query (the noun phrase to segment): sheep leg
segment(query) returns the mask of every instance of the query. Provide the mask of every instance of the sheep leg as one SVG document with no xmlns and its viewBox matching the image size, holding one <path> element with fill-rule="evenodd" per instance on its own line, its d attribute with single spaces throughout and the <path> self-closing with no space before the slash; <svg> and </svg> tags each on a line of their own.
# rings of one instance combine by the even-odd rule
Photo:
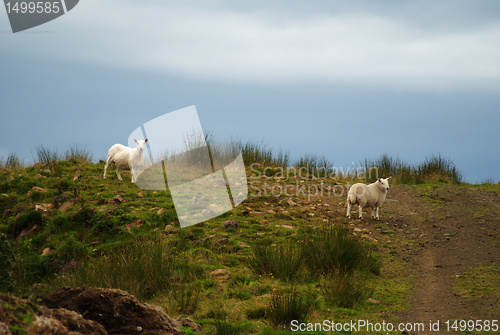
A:
<svg viewBox="0 0 500 335">
<path fill-rule="evenodd" d="M 363 207 L 362 206 L 358 204 L 359 214 L 359 219 L 362 220 L 363 220 L 362 217 L 362 209 Z"/>
<path fill-rule="evenodd" d="M 350 213 L 351 209 L 351 205 L 350 201 L 347 201 L 347 215 L 346 213 L 347 218 L 351 219 L 349 218 L 351 218 Z"/>
<path fill-rule="evenodd" d="M 123 179 L 120 173 L 119 168 L 118 166 L 116 169 L 116 173 L 118 177 L 119 180 L 122 181 L 123 181 Z"/>
<path fill-rule="evenodd" d="M 376 213 L 375 218 L 376 220 L 380 220 L 379 217 L 379 208 L 377 205 L 376 209 Z"/>
<path fill-rule="evenodd" d="M 135 177 L 135 171 L 136 171 L 132 166 L 130 170 L 131 172 L 131 182 L 134 183 L 136 182 Z"/>
<path fill-rule="evenodd" d="M 371 209 L 371 213 L 372 219 L 375 219 L 376 218 L 375 213 L 375 209 L 374 208 L 376 207 L 372 206 Z"/>
<path fill-rule="evenodd" d="M 113 161 L 112 159 L 109 155 L 108 153 L 108 156 L 105 167 L 104 168 L 104 172 L 103 179 L 107 179 L 107 172 L 108 168 L 112 163 L 113 165 Z"/>
</svg>

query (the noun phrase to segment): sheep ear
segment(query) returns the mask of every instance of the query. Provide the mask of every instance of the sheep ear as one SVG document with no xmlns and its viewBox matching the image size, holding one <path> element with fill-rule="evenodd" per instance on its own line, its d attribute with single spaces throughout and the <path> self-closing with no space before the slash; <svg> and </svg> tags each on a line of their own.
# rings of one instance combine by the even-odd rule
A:
<svg viewBox="0 0 500 335">
<path fill-rule="evenodd" d="M 134 142 L 137 143 L 137 139 L 134 138 Z"/>
<path fill-rule="evenodd" d="M 148 140 L 146 137 L 145 142 L 145 143 L 149 141 Z"/>
<path fill-rule="evenodd" d="M 389 180 L 393 177 L 391 176 L 390 176 L 386 179 Z"/>
</svg>

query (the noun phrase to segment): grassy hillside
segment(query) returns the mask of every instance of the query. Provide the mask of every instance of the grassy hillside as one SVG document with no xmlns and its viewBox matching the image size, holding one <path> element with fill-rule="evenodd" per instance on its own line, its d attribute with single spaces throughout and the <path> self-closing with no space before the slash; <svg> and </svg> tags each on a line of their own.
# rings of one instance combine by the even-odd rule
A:
<svg viewBox="0 0 500 335">
<path fill-rule="evenodd" d="M 161 305 L 172 315 L 188 315 L 204 326 L 204 332 L 211 334 L 274 334 L 289 326 L 292 320 L 312 321 L 333 320 L 337 322 L 366 318 L 373 321 L 395 320 L 397 312 L 407 308 L 410 284 L 403 261 L 395 256 L 393 241 L 382 245 L 364 228 L 345 218 L 345 198 L 347 186 L 356 181 L 370 181 L 357 174 L 340 174 L 326 161 L 308 155 L 292 164 L 286 154 L 277 154 L 257 145 L 242 145 L 249 183 L 249 197 L 244 203 L 225 215 L 181 230 L 169 192 L 141 190 L 130 182 L 130 174 L 122 173 L 125 180 L 121 183 L 111 170 L 107 181 L 102 178 L 104 162 L 93 163 L 86 152 L 75 148 L 62 155 L 41 148 L 38 152 L 38 163 L 25 167 L 13 154 L 4 160 L 0 169 L 0 254 L 1 258 L 0 290 L 23 296 L 35 297 L 64 285 L 121 288 L 143 300 Z M 377 165 L 384 175 L 392 174 L 396 183 L 461 183 L 461 177 L 452 164 L 438 156 L 414 168 L 384 155 L 379 161 L 366 162 L 366 171 Z M 391 230 L 381 223 L 377 228 L 383 236 L 391 237 Z M 381 217 L 390 215 L 382 209 Z"/>
</svg>

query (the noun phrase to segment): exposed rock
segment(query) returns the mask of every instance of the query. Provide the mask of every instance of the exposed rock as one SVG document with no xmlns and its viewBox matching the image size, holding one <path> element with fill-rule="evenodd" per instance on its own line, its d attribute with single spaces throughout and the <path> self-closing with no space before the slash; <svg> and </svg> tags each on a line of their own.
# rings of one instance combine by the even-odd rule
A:
<svg viewBox="0 0 500 335">
<path fill-rule="evenodd" d="M 249 214 L 256 215 L 261 215 L 265 213 L 258 211 L 252 211 L 250 212 L 249 213 Z"/>
<path fill-rule="evenodd" d="M 225 228 L 236 228 L 240 225 L 239 224 L 236 220 L 228 220 L 223 223 L 223 224 Z"/>
<path fill-rule="evenodd" d="M 372 298 L 368 298 L 367 301 L 368 303 L 375 304 L 380 304 L 380 301 L 377 300 Z"/>
<path fill-rule="evenodd" d="M 247 243 L 240 241 L 239 244 L 240 247 L 244 248 L 248 248 L 250 247 Z"/>
<path fill-rule="evenodd" d="M 141 219 L 131 220 L 131 225 L 135 227 L 140 227 L 144 225 L 145 223 L 145 221 Z"/>
<path fill-rule="evenodd" d="M 60 308 L 50 309 L 44 306 L 39 306 L 34 304 L 29 300 L 20 298 L 7 294 L 0 293 L 0 316 L 3 318 L 0 322 L 0 334 L 5 335 L 12 334 L 9 328 L 14 327 L 23 329 L 25 334 L 50 335 L 54 334 L 89 335 L 104 335 L 108 334 L 104 327 L 96 322 L 86 319 L 79 313 Z M 31 323 L 28 327 L 23 319 L 23 315 L 30 315 L 34 315 Z M 21 333 L 19 330 L 16 334 Z"/>
<path fill-rule="evenodd" d="M 287 225 L 283 224 L 281 225 L 276 225 L 276 227 L 280 227 L 288 229 L 294 229 L 294 227 L 290 225 Z"/>
<path fill-rule="evenodd" d="M 55 207 L 53 206 L 55 205 L 48 203 L 44 204 L 35 205 L 35 210 L 39 210 L 45 212 L 47 212 Z"/>
<path fill-rule="evenodd" d="M 180 327 L 189 327 L 196 332 L 201 332 L 202 330 L 201 326 L 193 321 L 192 319 L 183 317 L 179 317 L 179 318 L 175 320 L 175 321 L 179 328 Z"/>
<path fill-rule="evenodd" d="M 361 238 L 373 243 L 377 243 L 378 241 L 378 240 L 372 237 L 367 234 L 363 234 L 361 237 Z"/>
<path fill-rule="evenodd" d="M 169 224 L 165 226 L 164 230 L 167 234 L 168 233 L 174 232 L 178 230 L 178 228 L 173 226 L 172 224 Z"/>
<path fill-rule="evenodd" d="M 210 272 L 210 277 L 211 275 L 214 279 L 222 281 L 226 281 L 229 279 L 230 275 L 230 271 L 227 269 L 215 269 L 214 271 Z"/>
<path fill-rule="evenodd" d="M 140 302 L 133 296 L 124 291 L 116 289 L 111 289 L 93 288 L 84 286 L 77 288 L 63 287 L 52 292 L 44 296 L 42 300 L 48 307 L 59 307 L 78 312 L 85 316 L 86 319 L 92 320 L 102 325 L 109 334 L 133 334 L 137 333 L 140 326 L 141 333 L 155 335 L 171 335 L 184 334 L 178 327 L 174 320 L 169 317 L 160 307 Z"/>
<path fill-rule="evenodd" d="M 110 204 L 118 205 L 124 202 L 124 200 L 122 196 L 118 194 L 119 195 L 116 195 L 113 199 L 109 200 L 108 204 L 109 203 Z"/>
<path fill-rule="evenodd" d="M 367 229 L 363 228 L 361 228 L 355 227 L 354 230 L 354 232 L 369 233 L 369 231 Z"/>
<path fill-rule="evenodd" d="M 98 209 L 99 212 L 106 213 L 108 212 L 108 207 L 104 205 L 102 206 Z"/>
<path fill-rule="evenodd" d="M 42 253 L 42 256 L 47 256 L 51 254 L 53 250 L 49 247 L 48 247 L 44 249 Z"/>
<path fill-rule="evenodd" d="M 47 193 L 47 190 L 40 187 L 35 186 L 31 189 L 34 191 L 41 193 Z"/>
<path fill-rule="evenodd" d="M 61 308 L 57 308 L 55 309 L 50 309 L 46 316 L 44 315 L 37 315 L 30 326 L 27 330 L 29 334 L 70 334 L 89 334 L 104 335 L 108 333 L 103 326 L 96 322 L 86 319 L 79 313 Z"/>
<path fill-rule="evenodd" d="M 95 334 L 109 334 L 102 325 L 94 321 L 84 318 L 80 313 L 62 308 L 57 308 L 52 310 L 52 314 L 58 318 L 64 326 L 68 327 L 68 330 L 76 330 L 90 333 Z"/>
<path fill-rule="evenodd" d="M 202 239 L 202 242 L 205 242 L 210 240 L 216 237 L 218 235 L 214 234 L 211 234 L 213 235 L 210 235 Z"/>
<path fill-rule="evenodd" d="M 20 239 L 25 236 L 31 233 L 37 229 L 38 229 L 38 225 L 34 225 L 33 227 L 29 228 L 27 228 L 21 231 L 20 236 L 19 234 L 18 239 Z"/>
<path fill-rule="evenodd" d="M 59 208 L 60 213 L 61 212 L 64 212 L 68 210 L 69 208 L 73 206 L 73 204 L 72 203 L 68 201 L 68 202 L 63 203 Z"/>
</svg>

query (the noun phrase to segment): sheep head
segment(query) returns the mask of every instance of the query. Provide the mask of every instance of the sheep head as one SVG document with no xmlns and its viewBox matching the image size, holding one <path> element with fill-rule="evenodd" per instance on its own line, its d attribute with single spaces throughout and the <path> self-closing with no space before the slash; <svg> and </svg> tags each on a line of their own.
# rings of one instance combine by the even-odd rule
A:
<svg viewBox="0 0 500 335">
<path fill-rule="evenodd" d="M 142 152 L 146 148 L 146 144 L 148 140 L 147 138 L 144 140 L 140 140 L 134 139 L 135 142 L 137 146 L 137 149 Z"/>
<path fill-rule="evenodd" d="M 389 189 L 389 180 L 392 178 L 390 177 L 386 178 L 379 178 L 378 181 L 380 183 L 381 187 L 383 187 L 385 191 L 388 191 Z"/>
</svg>

